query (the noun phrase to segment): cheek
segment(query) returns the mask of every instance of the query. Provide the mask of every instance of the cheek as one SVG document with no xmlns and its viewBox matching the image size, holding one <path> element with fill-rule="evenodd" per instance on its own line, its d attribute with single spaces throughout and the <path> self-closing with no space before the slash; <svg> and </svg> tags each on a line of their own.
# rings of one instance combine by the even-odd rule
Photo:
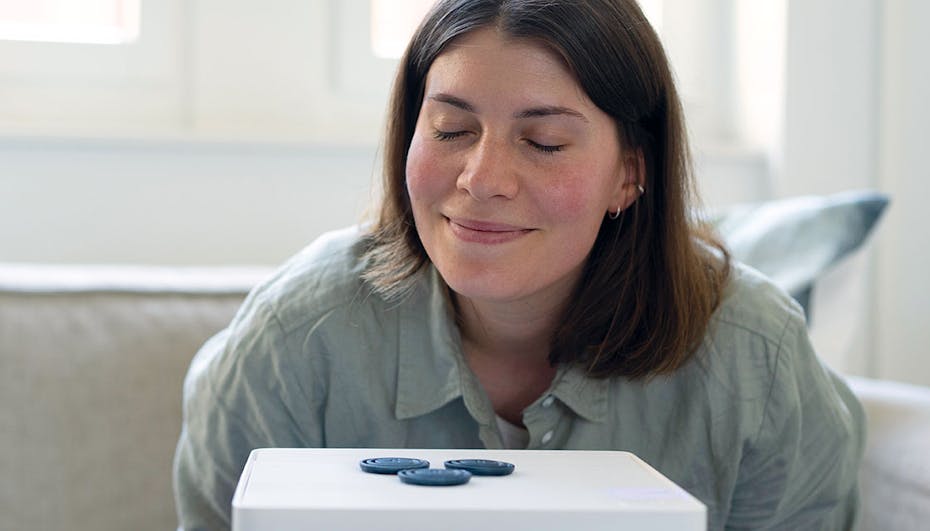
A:
<svg viewBox="0 0 930 531">
<path fill-rule="evenodd" d="M 419 136 L 414 136 L 408 153 L 406 165 L 406 186 L 412 202 L 422 202 L 436 199 L 442 195 L 447 185 L 445 175 L 449 171 L 441 165 L 442 158 L 425 144 Z"/>
<path fill-rule="evenodd" d="M 575 167 L 561 172 L 559 178 L 553 181 L 542 190 L 546 197 L 544 203 L 552 216 L 571 221 L 590 219 L 600 219 L 605 211 L 603 207 L 606 203 L 605 186 L 606 180 L 602 177 L 597 177 L 599 169 L 579 167 Z"/>
</svg>

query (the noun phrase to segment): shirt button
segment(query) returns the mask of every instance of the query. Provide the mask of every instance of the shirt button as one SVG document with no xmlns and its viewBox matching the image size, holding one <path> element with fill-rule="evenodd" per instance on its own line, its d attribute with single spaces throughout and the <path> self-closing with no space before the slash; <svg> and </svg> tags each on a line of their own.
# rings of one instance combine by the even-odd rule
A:
<svg viewBox="0 0 930 531">
<path fill-rule="evenodd" d="M 546 444 L 552 439 L 553 435 L 553 431 L 549 430 L 551 431 L 548 431 L 543 435 L 541 440 L 542 444 Z"/>
<path fill-rule="evenodd" d="M 551 395 L 547 397 L 542 401 L 541 405 L 546 408 L 550 407 L 554 402 L 555 398 Z"/>
</svg>

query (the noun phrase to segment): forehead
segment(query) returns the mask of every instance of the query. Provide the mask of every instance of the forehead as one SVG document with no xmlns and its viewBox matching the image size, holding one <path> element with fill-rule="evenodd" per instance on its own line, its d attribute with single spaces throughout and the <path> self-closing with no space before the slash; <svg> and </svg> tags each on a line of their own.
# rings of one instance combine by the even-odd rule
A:
<svg viewBox="0 0 930 531">
<path fill-rule="evenodd" d="M 486 92 L 503 95 L 515 93 L 547 95 L 562 98 L 568 97 L 580 102 L 591 104 L 562 56 L 540 40 L 507 36 L 491 26 L 471 31 L 451 41 L 433 62 L 427 74 L 426 83 L 427 92 L 459 89 L 470 90 L 484 88 Z"/>
<path fill-rule="evenodd" d="M 512 57 L 521 56 L 532 62 L 541 62 L 538 66 L 542 66 L 542 62 L 559 64 L 563 73 L 571 75 L 570 69 L 562 56 L 549 44 L 540 38 L 512 36 L 493 26 L 483 26 L 469 31 L 456 37 L 446 44 L 439 56 L 460 55 L 484 56 L 488 58 L 487 54 L 503 54 Z"/>
</svg>

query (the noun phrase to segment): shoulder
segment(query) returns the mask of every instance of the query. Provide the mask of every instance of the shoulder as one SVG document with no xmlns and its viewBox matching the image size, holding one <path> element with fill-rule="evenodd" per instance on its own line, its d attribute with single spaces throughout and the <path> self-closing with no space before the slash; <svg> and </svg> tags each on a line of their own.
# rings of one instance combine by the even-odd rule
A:
<svg viewBox="0 0 930 531">
<path fill-rule="evenodd" d="M 765 276 L 752 268 L 736 262 L 732 267 L 729 281 L 724 291 L 720 305 L 712 317 L 701 347 L 695 354 L 694 365 L 701 368 L 709 380 L 732 398 L 746 399 L 767 397 L 775 376 L 785 377 L 786 359 L 799 356 L 812 357 L 813 353 L 808 340 L 804 311 L 794 299 Z"/>
<path fill-rule="evenodd" d="M 747 267 L 736 265 L 733 279 L 708 335 L 704 359 L 714 387 L 727 390 L 729 406 L 733 417 L 739 419 L 740 433 L 745 443 L 728 521 L 736 527 L 758 528 L 771 526 L 793 528 L 822 527 L 847 527 L 836 523 L 847 519 L 855 507 L 855 473 L 864 438 L 864 418 L 861 406 L 842 380 L 819 359 L 811 343 L 803 310 L 791 297 L 761 274 Z"/>
<path fill-rule="evenodd" d="M 358 226 L 324 234 L 286 262 L 267 280 L 252 290 L 227 328 L 205 344 L 192 364 L 188 379 L 202 379 L 207 374 L 217 387 L 228 388 L 244 385 L 246 380 L 277 382 L 282 377 L 269 373 L 286 367 L 289 373 L 305 375 L 314 371 L 315 364 L 328 360 L 331 352 L 358 352 L 353 342 L 378 336 L 389 319 L 385 314 L 383 301 L 369 289 L 362 277 L 365 267 L 365 234 Z"/>
<path fill-rule="evenodd" d="M 730 282 L 720 306 L 713 316 L 702 344 L 691 360 L 676 377 L 677 381 L 699 386 L 706 392 L 709 400 L 719 406 L 734 407 L 742 410 L 742 419 L 757 427 L 762 417 L 779 418 L 789 416 L 802 407 L 811 407 L 816 404 L 843 409 L 856 409 L 843 383 L 818 357 L 811 342 L 803 309 L 792 297 L 762 274 L 747 266 L 735 262 Z M 847 420 L 837 420 L 839 426 Z"/>
<path fill-rule="evenodd" d="M 756 335 L 768 341 L 777 342 L 781 340 L 787 326 L 806 326 L 803 308 L 786 292 L 757 270 L 738 262 L 734 262 L 728 284 L 724 290 L 721 302 L 711 321 L 711 333 L 722 333 L 740 335 L 739 330 L 746 334 Z"/>
<path fill-rule="evenodd" d="M 353 305 L 359 308 L 382 301 L 361 277 L 367 266 L 365 254 L 367 244 L 365 231 L 360 227 L 354 226 L 324 234 L 287 261 L 266 281 L 253 290 L 243 308 L 256 307 L 269 318 L 273 318 L 281 329 L 286 332 L 302 328 L 317 321 L 336 310 Z"/>
</svg>

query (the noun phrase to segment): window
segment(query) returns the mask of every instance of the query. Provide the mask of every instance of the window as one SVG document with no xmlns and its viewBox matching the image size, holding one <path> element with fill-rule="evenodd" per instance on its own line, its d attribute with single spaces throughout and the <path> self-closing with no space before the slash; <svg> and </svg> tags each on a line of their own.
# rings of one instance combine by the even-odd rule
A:
<svg viewBox="0 0 930 531">
<path fill-rule="evenodd" d="M 111 135 L 130 130 L 170 130 L 177 121 L 180 97 L 184 94 L 183 61 L 191 56 L 184 53 L 185 35 L 179 28 L 183 6 L 196 3 L 183 0 L 0 0 L 0 73 L 3 95 L 0 99 L 0 129 L 3 133 L 36 135 L 79 134 Z"/>
<path fill-rule="evenodd" d="M 139 33 L 139 0 L 0 0 L 0 40 L 109 44 L 121 44 L 136 41 Z"/>
<path fill-rule="evenodd" d="M 372 51 L 376 56 L 384 58 L 399 58 L 420 21 L 434 2 L 430 0 L 372 0 L 370 26 Z"/>
</svg>

